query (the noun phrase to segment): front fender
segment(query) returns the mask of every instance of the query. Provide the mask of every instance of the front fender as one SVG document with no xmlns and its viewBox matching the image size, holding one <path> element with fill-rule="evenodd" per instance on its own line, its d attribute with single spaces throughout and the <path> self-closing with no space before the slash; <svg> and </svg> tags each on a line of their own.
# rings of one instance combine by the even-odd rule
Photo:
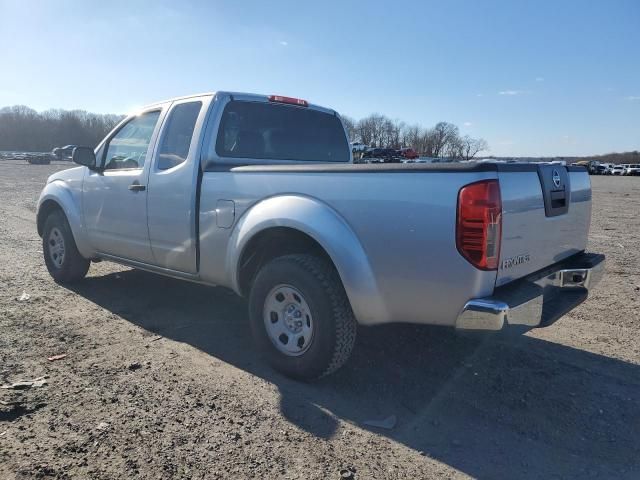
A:
<svg viewBox="0 0 640 480">
<path fill-rule="evenodd" d="M 245 247 L 254 236 L 264 230 L 275 227 L 288 227 L 307 234 L 322 246 L 333 262 L 341 279 L 357 320 L 362 324 L 376 324 L 390 320 L 365 250 L 356 235 L 345 220 L 332 208 L 318 199 L 299 195 L 281 195 L 266 199 L 254 205 L 239 219 L 230 238 L 226 261 L 227 274 L 233 289 L 240 294 L 239 279 L 240 259 Z"/>
<path fill-rule="evenodd" d="M 80 254 L 85 258 L 92 258 L 95 254 L 88 241 L 81 211 L 81 203 L 80 192 L 75 193 L 65 182 L 58 180 L 54 180 L 46 185 L 43 190 L 38 201 L 37 212 L 37 220 L 40 234 L 40 225 L 44 225 L 45 217 L 51 210 L 52 206 L 52 202 L 64 212 L 72 232 L 77 247 Z"/>
</svg>

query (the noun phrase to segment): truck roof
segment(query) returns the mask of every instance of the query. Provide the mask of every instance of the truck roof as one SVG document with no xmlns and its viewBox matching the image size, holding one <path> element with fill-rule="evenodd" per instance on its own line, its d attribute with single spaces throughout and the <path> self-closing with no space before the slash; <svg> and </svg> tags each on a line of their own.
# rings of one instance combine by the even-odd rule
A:
<svg viewBox="0 0 640 480">
<path fill-rule="evenodd" d="M 256 94 L 240 92 L 220 91 L 216 92 L 208 92 L 175 97 L 161 101 L 151 103 L 142 107 L 141 110 L 153 107 L 161 104 L 192 98 L 206 96 L 229 96 L 238 100 L 260 102 L 269 102 L 269 95 L 263 94 Z M 309 108 L 331 114 L 338 115 L 335 110 L 307 102 L 309 104 L 305 108 Z"/>
</svg>

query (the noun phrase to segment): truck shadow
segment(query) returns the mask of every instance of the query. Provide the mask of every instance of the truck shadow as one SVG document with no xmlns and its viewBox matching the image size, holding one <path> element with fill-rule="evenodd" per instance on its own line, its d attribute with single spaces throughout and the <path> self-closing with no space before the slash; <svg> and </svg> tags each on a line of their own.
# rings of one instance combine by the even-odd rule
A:
<svg viewBox="0 0 640 480">
<path fill-rule="evenodd" d="M 499 336 L 463 337 L 450 330 L 425 326 L 393 325 L 361 329 L 352 360 L 333 376 L 308 384 L 291 381 L 268 368 L 254 350 L 248 326 L 245 302 L 225 289 L 200 286 L 131 269 L 98 277 L 89 277 L 73 291 L 146 330 L 191 345 L 208 354 L 277 385 L 281 393 L 281 413 L 288 421 L 318 437 L 329 438 L 338 432 L 340 419 L 401 443 L 476 478 L 530 478 L 571 477 L 640 478 L 640 366 L 526 336 L 507 338 Z M 366 426 L 366 420 L 380 420 L 392 416 L 398 421 L 391 430 Z"/>
</svg>

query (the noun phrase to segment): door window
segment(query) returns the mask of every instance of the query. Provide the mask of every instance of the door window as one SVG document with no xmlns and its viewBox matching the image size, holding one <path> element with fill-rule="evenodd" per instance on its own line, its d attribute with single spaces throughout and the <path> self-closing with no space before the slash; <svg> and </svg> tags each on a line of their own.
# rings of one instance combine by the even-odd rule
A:
<svg viewBox="0 0 640 480">
<path fill-rule="evenodd" d="M 160 111 L 152 111 L 143 113 L 133 118 L 121 128 L 110 140 L 107 146 L 104 162 L 104 166 L 105 170 L 125 169 L 138 169 L 144 167 L 147 151 L 157 122 L 160 115 Z"/>
<path fill-rule="evenodd" d="M 171 112 L 168 121 L 165 133 L 162 140 L 158 161 L 158 169 L 165 170 L 176 166 L 186 161 L 189 151 L 195 126 L 202 105 L 201 101 L 178 104 Z"/>
</svg>

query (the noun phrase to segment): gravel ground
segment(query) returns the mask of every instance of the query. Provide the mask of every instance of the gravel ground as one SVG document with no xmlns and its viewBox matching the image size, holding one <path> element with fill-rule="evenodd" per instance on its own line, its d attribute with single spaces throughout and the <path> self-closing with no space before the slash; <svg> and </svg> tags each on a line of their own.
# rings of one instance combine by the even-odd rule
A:
<svg viewBox="0 0 640 480">
<path fill-rule="evenodd" d="M 47 176 L 69 164 L 35 165 L 3 160 L 0 171 L 0 385 L 45 377 L 46 384 L 18 390 L 0 389 L 0 478 L 152 478 L 280 478 L 284 479 L 395 478 L 640 478 L 640 178 L 593 177 L 594 209 L 590 249 L 608 255 L 607 276 L 587 302 L 550 327 L 519 336 L 460 336 L 448 329 L 399 325 L 361 329 L 352 360 L 337 374 L 312 384 L 293 383 L 266 367 L 251 347 L 245 302 L 224 289 L 189 284 L 102 262 L 92 265 L 87 280 L 71 289 L 55 284 L 46 272 L 34 223 L 35 202 Z M 366 426 L 366 420 L 396 419 L 391 429 Z M 59 353 L 67 356 L 54 362 L 46 359 Z"/>
</svg>

